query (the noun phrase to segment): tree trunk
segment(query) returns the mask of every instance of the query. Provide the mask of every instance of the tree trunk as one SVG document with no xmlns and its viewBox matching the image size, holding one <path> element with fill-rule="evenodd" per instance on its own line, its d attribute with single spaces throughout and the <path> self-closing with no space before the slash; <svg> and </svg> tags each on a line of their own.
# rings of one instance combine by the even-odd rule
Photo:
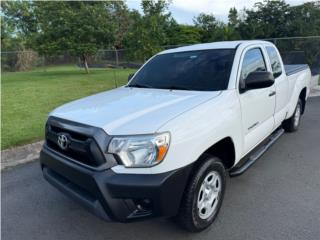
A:
<svg viewBox="0 0 320 240">
<path fill-rule="evenodd" d="M 85 69 L 86 73 L 89 74 L 89 70 L 88 66 L 87 59 L 86 55 L 83 55 L 83 62 Z"/>
</svg>

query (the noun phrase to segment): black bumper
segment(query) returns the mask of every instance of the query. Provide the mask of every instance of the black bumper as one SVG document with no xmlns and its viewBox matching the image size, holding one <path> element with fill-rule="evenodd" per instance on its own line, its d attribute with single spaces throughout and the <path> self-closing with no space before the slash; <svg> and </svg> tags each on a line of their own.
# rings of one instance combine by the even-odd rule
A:
<svg viewBox="0 0 320 240">
<path fill-rule="evenodd" d="M 182 197 L 192 166 L 188 166 L 174 171 L 158 174 L 117 174 L 110 169 L 98 171 L 90 169 L 72 162 L 44 146 L 40 155 L 40 160 L 43 173 L 46 180 L 58 189 L 81 204 L 96 215 L 106 220 L 125 222 L 143 218 L 163 216 L 168 217 L 176 215 L 178 211 Z"/>
</svg>

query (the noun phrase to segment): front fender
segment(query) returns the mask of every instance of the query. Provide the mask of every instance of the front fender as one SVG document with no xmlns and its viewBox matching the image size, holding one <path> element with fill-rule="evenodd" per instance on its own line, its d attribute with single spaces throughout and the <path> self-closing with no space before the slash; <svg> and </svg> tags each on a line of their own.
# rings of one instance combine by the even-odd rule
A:
<svg viewBox="0 0 320 240">
<path fill-rule="evenodd" d="M 226 137 L 230 137 L 234 143 L 236 163 L 239 159 L 241 154 L 242 145 L 241 114 L 239 102 L 236 94 L 236 90 L 229 90 L 223 92 L 221 95 L 202 104 L 170 121 L 159 129 L 159 132 L 169 131 L 171 134 L 171 142 L 169 150 L 165 160 L 160 164 L 151 169 L 154 172 L 161 172 L 179 168 L 190 164 L 194 162 L 209 148 L 213 145 Z"/>
</svg>

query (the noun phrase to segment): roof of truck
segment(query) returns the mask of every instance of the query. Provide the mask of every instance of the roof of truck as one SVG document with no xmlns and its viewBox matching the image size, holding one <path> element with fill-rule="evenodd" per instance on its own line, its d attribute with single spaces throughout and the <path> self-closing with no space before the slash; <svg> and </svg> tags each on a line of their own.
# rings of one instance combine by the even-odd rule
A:
<svg viewBox="0 0 320 240">
<path fill-rule="evenodd" d="M 240 45 L 241 44 L 261 44 L 270 43 L 270 42 L 259 40 L 244 40 L 240 41 L 225 41 L 208 43 L 198 44 L 181 47 L 171 49 L 160 52 L 159 54 L 172 53 L 176 52 L 193 51 L 199 50 L 216 49 L 233 49 Z"/>
</svg>

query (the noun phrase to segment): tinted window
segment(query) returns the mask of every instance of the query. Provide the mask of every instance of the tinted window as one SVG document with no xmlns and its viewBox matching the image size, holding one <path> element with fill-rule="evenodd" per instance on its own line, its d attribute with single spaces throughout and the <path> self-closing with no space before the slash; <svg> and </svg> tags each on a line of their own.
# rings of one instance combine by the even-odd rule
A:
<svg viewBox="0 0 320 240">
<path fill-rule="evenodd" d="M 260 49 L 259 48 L 255 48 L 248 51 L 247 51 L 244 57 L 242 66 L 241 75 L 241 80 L 245 79 L 251 72 L 258 71 L 266 71 L 266 67 L 262 53 Z"/>
<path fill-rule="evenodd" d="M 214 49 L 212 50 L 190 51 L 157 55 L 146 64 L 136 75 L 128 85 L 132 87 L 145 87 L 165 89 L 183 89 L 188 90 L 211 91 L 223 90 L 227 88 L 233 62 L 235 50 L 233 49 Z"/>
<path fill-rule="evenodd" d="M 268 55 L 270 60 L 273 73 L 273 74 L 275 78 L 281 75 L 282 71 L 280 60 L 278 55 L 277 52 L 274 47 L 266 47 Z"/>
</svg>

